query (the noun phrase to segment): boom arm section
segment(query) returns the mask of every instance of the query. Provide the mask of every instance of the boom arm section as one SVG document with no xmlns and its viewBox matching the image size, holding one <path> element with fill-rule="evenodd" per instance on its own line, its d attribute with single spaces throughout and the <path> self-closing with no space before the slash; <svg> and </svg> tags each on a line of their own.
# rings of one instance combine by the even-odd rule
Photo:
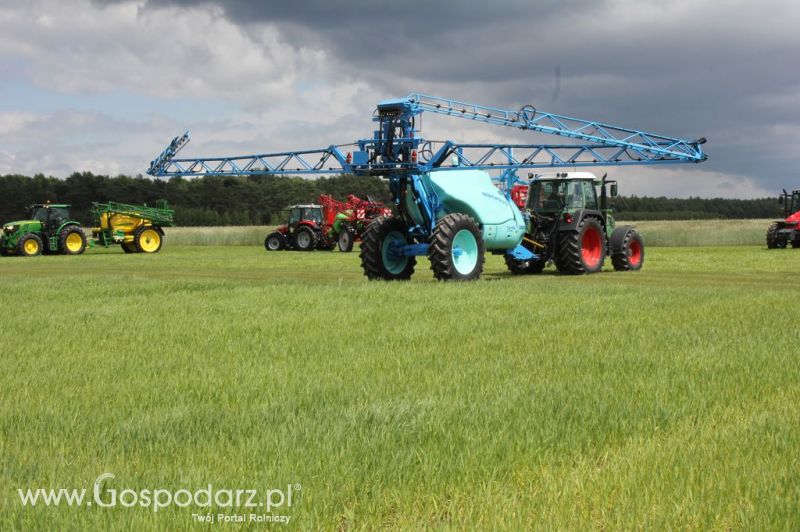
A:
<svg viewBox="0 0 800 532">
<path fill-rule="evenodd" d="M 189 131 L 187 131 L 182 135 L 174 138 L 171 142 L 151 163 L 147 173 L 154 176 L 161 175 L 161 173 L 170 163 L 175 156 L 190 140 Z"/>
<path fill-rule="evenodd" d="M 157 177 L 194 176 L 214 175 L 219 176 L 233 176 L 257 174 L 261 175 L 268 174 L 325 174 L 351 172 L 353 167 L 347 162 L 347 156 L 336 146 L 319 149 L 227 157 L 209 157 L 176 159 L 169 157 L 171 144 L 151 165 L 147 173 Z"/>
<path fill-rule="evenodd" d="M 415 114 L 425 111 L 448 116 L 452 116 L 492 124 L 578 139 L 605 146 L 631 149 L 641 155 L 648 154 L 643 160 L 655 160 L 672 159 L 685 162 L 703 162 L 707 157 L 699 146 L 705 142 L 704 138 L 688 141 L 607 124 L 539 111 L 530 105 L 523 106 L 518 112 L 489 107 L 417 93 L 413 93 L 406 97 L 411 106 L 410 111 Z"/>
</svg>

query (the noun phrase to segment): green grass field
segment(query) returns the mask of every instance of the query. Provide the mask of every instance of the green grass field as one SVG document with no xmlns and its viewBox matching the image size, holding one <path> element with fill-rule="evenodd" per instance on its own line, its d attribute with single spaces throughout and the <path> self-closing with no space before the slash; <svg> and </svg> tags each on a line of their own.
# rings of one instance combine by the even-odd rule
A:
<svg viewBox="0 0 800 532">
<path fill-rule="evenodd" d="M 648 246 L 705 246 L 738 245 L 757 246 L 764 245 L 766 232 L 771 220 L 750 219 L 746 220 L 697 220 L 675 221 L 622 221 L 617 224 L 634 225 L 641 232 Z M 167 228 L 167 238 L 171 243 L 179 245 L 263 245 L 265 235 L 273 229 L 267 226 L 232 226 L 228 227 L 181 227 Z"/>
<path fill-rule="evenodd" d="M 300 483 L 291 508 L 280 508 L 295 529 L 455 528 L 460 529 L 674 529 L 797 530 L 800 525 L 800 332 L 796 307 L 799 250 L 768 251 L 760 247 L 649 247 L 644 271 L 567 277 L 550 274 L 515 278 L 506 273 L 501 258 L 489 256 L 482 281 L 464 284 L 435 283 L 424 260 L 411 283 L 369 283 L 361 274 L 356 253 L 266 253 L 260 246 L 180 246 L 168 243 L 158 256 L 124 255 L 120 249 L 88 251 L 83 257 L 0 258 L 3 341 L 0 360 L 0 529 L 205 529 L 191 517 L 207 508 L 91 507 L 22 507 L 18 488 L 92 488 L 95 478 L 108 471 L 116 476 L 105 489 L 255 488 L 261 491 Z M 249 514 L 252 510 L 223 508 L 212 513 Z"/>
</svg>

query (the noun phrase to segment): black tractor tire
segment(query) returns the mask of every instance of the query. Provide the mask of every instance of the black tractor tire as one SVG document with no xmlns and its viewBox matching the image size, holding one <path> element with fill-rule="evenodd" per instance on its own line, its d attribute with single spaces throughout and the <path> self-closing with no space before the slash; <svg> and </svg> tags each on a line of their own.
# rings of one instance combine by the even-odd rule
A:
<svg viewBox="0 0 800 532">
<path fill-rule="evenodd" d="M 514 258 L 510 255 L 504 255 L 506 265 L 509 271 L 514 275 L 541 274 L 546 265 L 546 261 L 540 259 L 538 260 L 534 259 L 522 261 Z"/>
<path fill-rule="evenodd" d="M 779 236 L 779 225 L 776 223 L 772 223 L 769 227 L 767 231 L 766 238 L 767 249 L 774 249 L 785 248 L 785 242 L 781 246 L 781 240 Z"/>
<path fill-rule="evenodd" d="M 317 234 L 311 228 L 303 226 L 295 230 L 292 238 L 293 242 L 293 248 L 299 251 L 314 251 L 317 247 L 318 241 L 319 239 Z"/>
<path fill-rule="evenodd" d="M 636 271 L 641 269 L 643 265 L 645 257 L 645 248 L 643 240 L 640 234 L 635 229 L 628 227 L 619 227 L 613 232 L 610 240 L 611 254 L 611 260 L 615 271 Z"/>
<path fill-rule="evenodd" d="M 0 248 L 0 256 L 5 257 L 13 256 L 15 254 L 13 250 L 9 250 L 8 248 L 2 247 L 4 248 Z"/>
<path fill-rule="evenodd" d="M 24 257 L 37 256 L 43 253 L 44 248 L 42 240 L 36 233 L 27 233 L 20 238 L 17 244 L 17 255 Z"/>
<path fill-rule="evenodd" d="M 69 255 L 78 255 L 83 254 L 87 246 L 87 240 L 84 231 L 79 226 L 71 225 L 64 228 L 60 233 L 58 239 L 59 249 L 62 254 Z"/>
<path fill-rule="evenodd" d="M 558 271 L 564 274 L 577 275 L 597 272 L 602 269 L 605 257 L 605 251 L 606 243 L 603 228 L 599 221 L 593 217 L 584 217 L 574 231 L 565 231 L 559 234 L 558 247 L 555 256 L 555 263 Z"/>
<path fill-rule="evenodd" d="M 389 281 L 402 280 L 408 280 L 413 275 L 417 257 L 411 256 L 400 258 L 393 264 L 385 262 L 383 252 L 384 244 L 388 237 L 409 243 L 407 233 L 407 226 L 400 218 L 392 217 L 378 217 L 369 224 L 363 233 L 359 256 L 364 274 L 370 280 L 385 280 Z"/>
<path fill-rule="evenodd" d="M 341 252 L 351 252 L 354 246 L 355 238 L 356 238 L 355 233 L 351 227 L 347 226 L 342 226 L 338 239 L 338 247 Z"/>
<path fill-rule="evenodd" d="M 789 243 L 788 239 L 780 233 L 780 226 L 778 223 L 774 223 L 769 226 L 767 233 L 766 240 L 768 249 L 785 249 Z"/>
<path fill-rule="evenodd" d="M 276 231 L 267 235 L 264 242 L 264 246 L 267 251 L 278 251 L 286 249 L 286 240 L 285 236 L 281 233 Z"/>
<path fill-rule="evenodd" d="M 481 276 L 485 258 L 485 249 L 481 231 L 476 221 L 468 215 L 460 213 L 453 213 L 445 216 L 438 222 L 431 236 L 428 257 L 436 280 L 448 280 L 463 281 L 476 280 Z M 475 249 L 466 256 L 466 262 L 460 264 L 454 248 L 458 247 L 458 241 L 462 238 L 467 238 L 471 243 L 474 238 Z"/>
<path fill-rule="evenodd" d="M 134 242 L 129 242 L 131 243 L 122 242 L 121 247 L 126 254 L 134 253 L 138 253 L 138 250 Z"/>
<path fill-rule="evenodd" d="M 323 251 L 333 251 L 336 247 L 336 243 L 334 242 L 325 240 L 324 242 L 322 239 L 318 245 L 317 249 Z"/>
</svg>

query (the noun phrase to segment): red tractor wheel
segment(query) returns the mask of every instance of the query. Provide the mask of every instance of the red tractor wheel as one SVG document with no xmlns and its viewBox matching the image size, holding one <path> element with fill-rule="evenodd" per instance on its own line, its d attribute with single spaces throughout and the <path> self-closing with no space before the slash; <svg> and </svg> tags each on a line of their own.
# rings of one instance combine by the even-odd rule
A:
<svg viewBox="0 0 800 532">
<path fill-rule="evenodd" d="M 602 269 L 605 257 L 605 237 L 602 225 L 595 217 L 585 217 L 578 225 L 576 230 L 563 232 L 559 237 L 558 250 L 555 259 L 555 263 L 559 272 L 567 274 L 576 274 L 595 273 Z"/>
<path fill-rule="evenodd" d="M 644 261 L 644 243 L 640 234 L 634 229 L 630 227 L 620 227 L 615 230 L 610 239 L 612 263 L 616 271 L 635 271 L 641 269 Z"/>
</svg>

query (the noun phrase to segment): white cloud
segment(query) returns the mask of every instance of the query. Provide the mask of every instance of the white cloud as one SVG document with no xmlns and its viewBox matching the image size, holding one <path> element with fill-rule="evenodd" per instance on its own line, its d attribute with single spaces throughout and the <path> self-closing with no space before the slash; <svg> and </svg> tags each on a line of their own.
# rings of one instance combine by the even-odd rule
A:
<svg viewBox="0 0 800 532">
<path fill-rule="evenodd" d="M 267 24 L 244 30 L 222 17 L 218 8 L 148 9 L 140 1 L 99 7 L 87 1 L 51 2 L 42 0 L 0 7 L 0 59 L 23 61 L 26 81 L 59 93 L 86 95 L 123 92 L 176 101 L 187 99 L 233 103 L 234 112 L 222 121 L 199 105 L 192 119 L 179 122 L 152 112 L 133 120 L 86 111 L 65 110 L 54 113 L 0 113 L 0 147 L 5 146 L 6 156 L 0 164 L 0 172 L 42 172 L 64 175 L 76 170 L 140 173 L 173 135 L 191 127 L 196 145 L 227 154 L 229 149 L 256 152 L 277 149 L 323 146 L 355 139 L 357 124 L 368 130 L 370 106 L 362 104 L 378 99 L 367 83 L 339 73 L 324 50 L 286 44 L 275 28 Z M 342 126 L 335 137 L 329 129 L 334 123 Z M 100 144 L 103 152 L 91 151 Z"/>
<path fill-rule="evenodd" d="M 540 17 L 486 20 L 485 31 L 459 32 L 451 27 L 406 44 L 424 52 L 413 54 L 380 48 L 382 41 L 362 39 L 357 12 L 340 22 L 315 20 L 316 27 L 263 22 L 232 21 L 220 8 L 203 3 L 198 7 L 149 7 L 144 0 L 100 5 L 89 0 L 12 2 L 0 0 L 0 65 L 12 65 L 17 81 L 59 94 L 86 96 L 131 95 L 137 99 L 136 113 L 86 108 L 0 113 L 0 172 L 44 172 L 62 176 L 77 171 L 141 173 L 169 139 L 189 127 L 194 135 L 185 155 L 222 155 L 321 147 L 372 135 L 371 112 L 376 101 L 418 90 L 489 104 L 512 106 L 532 103 L 550 110 L 644 127 L 655 122 L 657 132 L 680 134 L 683 127 L 709 138 L 710 162 L 699 166 L 611 169 L 612 174 L 625 176 L 625 194 L 756 196 L 764 194 L 757 179 L 742 175 L 735 158 L 752 165 L 748 151 L 756 151 L 770 162 L 787 160 L 787 148 L 797 144 L 798 128 L 790 121 L 748 121 L 750 107 L 775 113 L 791 103 L 797 85 L 771 83 L 764 95 L 742 100 L 742 108 L 731 109 L 710 92 L 725 94 L 726 85 L 712 85 L 712 69 L 727 72 L 720 80 L 740 80 L 739 71 L 763 56 L 764 48 L 748 45 L 729 51 L 732 33 L 750 43 L 766 37 L 764 24 L 752 24 L 765 9 L 797 12 L 794 5 L 772 1 L 769 9 L 742 2 L 720 19 L 715 3 L 680 0 L 664 5 L 653 2 L 601 2 L 580 10 L 561 10 L 555 20 Z M 554 140 L 463 121 L 425 116 L 425 137 L 473 142 L 550 142 Z M 768 31 L 788 48 L 796 47 L 799 38 L 789 15 L 775 19 Z M 421 29 L 409 19 L 397 23 L 380 18 L 389 42 Z M 164 104 L 190 102 L 196 110 L 164 113 Z M 561 99 L 556 102 L 554 66 L 562 65 Z M 363 56 L 353 59 L 336 41 L 345 32 L 347 44 Z M 530 33 L 532 19 L 549 21 Z M 739 62 L 722 62 L 731 53 L 744 58 Z M 685 88 L 696 82 L 700 97 Z M 563 38 L 563 27 L 579 38 Z M 510 38 L 497 40 L 498 27 Z M 700 73 L 687 83 L 685 73 Z M 727 149 L 726 157 L 714 157 Z"/>
</svg>

